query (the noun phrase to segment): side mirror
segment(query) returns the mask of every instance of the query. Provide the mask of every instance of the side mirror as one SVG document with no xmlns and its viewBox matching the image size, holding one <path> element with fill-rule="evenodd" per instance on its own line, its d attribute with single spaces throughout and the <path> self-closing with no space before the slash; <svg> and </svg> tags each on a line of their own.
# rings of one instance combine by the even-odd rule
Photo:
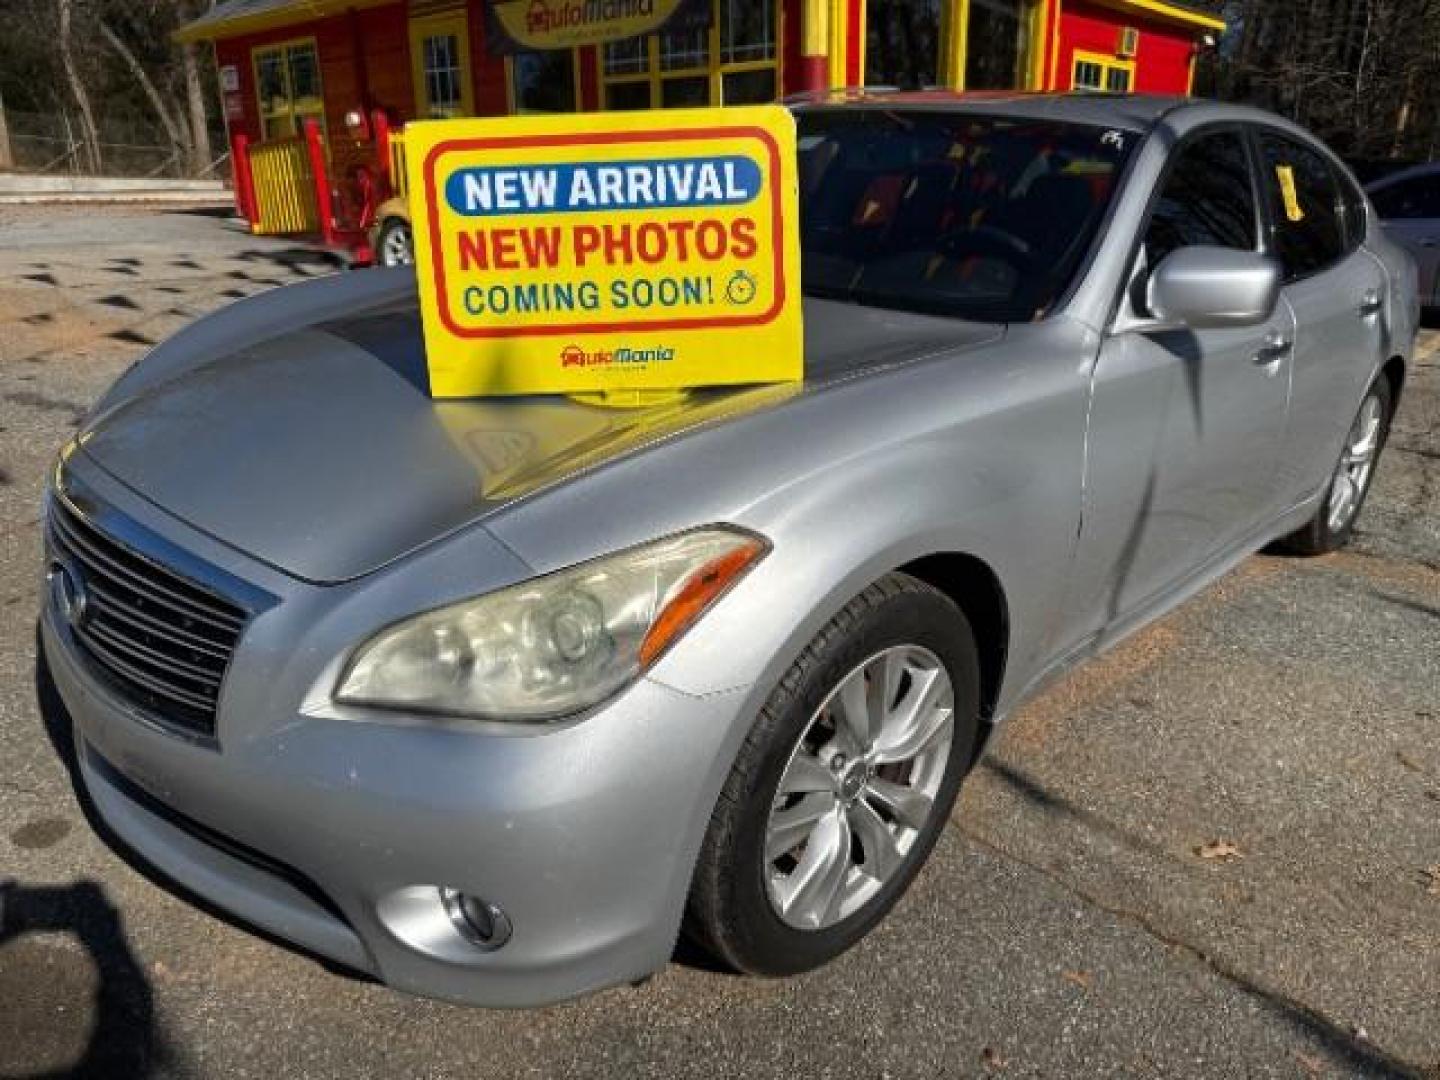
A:
<svg viewBox="0 0 1440 1080">
<path fill-rule="evenodd" d="M 1254 326 L 1270 318 L 1278 302 L 1281 283 L 1281 270 L 1276 260 L 1263 254 L 1209 246 L 1192 246 L 1178 249 L 1165 257 L 1153 271 L 1146 286 L 1145 299 L 1151 317 L 1164 324 L 1195 329 Z"/>
</svg>

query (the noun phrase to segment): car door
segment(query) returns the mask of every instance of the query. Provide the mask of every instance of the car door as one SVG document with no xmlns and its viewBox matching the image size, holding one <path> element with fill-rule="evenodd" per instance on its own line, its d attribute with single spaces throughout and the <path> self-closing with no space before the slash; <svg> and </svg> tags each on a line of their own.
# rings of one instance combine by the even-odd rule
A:
<svg viewBox="0 0 1440 1080">
<path fill-rule="evenodd" d="M 1386 233 L 1415 258 L 1419 274 L 1419 287 L 1422 303 L 1433 307 L 1437 302 L 1437 288 L 1440 284 L 1440 169 L 1376 184 L 1371 191 L 1371 198 Z"/>
<path fill-rule="evenodd" d="M 1283 302 L 1262 324 L 1243 328 L 1162 330 L 1145 328 L 1142 299 L 1146 271 L 1176 249 L 1194 244 L 1260 251 L 1261 223 L 1258 185 L 1242 128 L 1206 128 L 1180 144 L 1160 182 L 1140 241 L 1135 278 L 1115 324 L 1101 346 L 1093 383 L 1084 517 L 1071 610 L 1078 628 L 1094 632 L 1158 600 L 1213 557 L 1255 530 L 1275 509 L 1275 473 L 1285 426 L 1293 323 Z"/>
<path fill-rule="evenodd" d="M 1294 313 L 1296 325 L 1290 407 L 1279 484 L 1291 503 L 1308 497 L 1329 480 L 1365 385 L 1379 358 L 1387 280 L 1379 264 L 1360 248 L 1364 221 L 1349 221 L 1345 210 L 1348 179 L 1321 149 L 1273 128 L 1255 129 L 1271 250 L 1281 261 L 1286 276 L 1282 294 Z"/>
</svg>

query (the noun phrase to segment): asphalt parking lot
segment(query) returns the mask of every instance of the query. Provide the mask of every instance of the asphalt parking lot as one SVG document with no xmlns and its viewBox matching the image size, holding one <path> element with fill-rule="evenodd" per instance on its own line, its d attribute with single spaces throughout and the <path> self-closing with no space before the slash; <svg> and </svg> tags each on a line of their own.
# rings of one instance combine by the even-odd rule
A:
<svg viewBox="0 0 1440 1080">
<path fill-rule="evenodd" d="M 767 982 L 720 974 L 684 951 L 653 981 L 540 1012 L 489 1013 L 414 999 L 341 975 L 187 904 L 108 849 L 87 826 L 48 734 L 35 684 L 39 490 L 52 455 L 102 389 L 149 345 L 198 315 L 247 294 L 336 269 L 313 251 L 252 238 L 213 216 L 152 211 L 0 210 L 0 1078 L 74 1075 L 183 1077 L 928 1076 L 1440 1076 L 1440 334 L 1427 333 L 1356 541 L 1348 551 L 1312 561 L 1260 554 L 1209 592 L 1029 703 L 993 740 L 927 870 L 880 931 L 836 964 L 805 978 Z"/>
</svg>

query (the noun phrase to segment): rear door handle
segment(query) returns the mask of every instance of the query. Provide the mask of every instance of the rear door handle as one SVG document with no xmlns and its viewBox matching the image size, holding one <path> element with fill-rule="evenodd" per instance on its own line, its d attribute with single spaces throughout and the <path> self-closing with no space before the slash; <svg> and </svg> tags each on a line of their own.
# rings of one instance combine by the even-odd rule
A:
<svg viewBox="0 0 1440 1080">
<path fill-rule="evenodd" d="M 1363 293 L 1358 310 L 1359 315 L 1363 318 L 1377 314 L 1381 310 L 1382 302 L 1378 289 L 1370 288 Z"/>
</svg>

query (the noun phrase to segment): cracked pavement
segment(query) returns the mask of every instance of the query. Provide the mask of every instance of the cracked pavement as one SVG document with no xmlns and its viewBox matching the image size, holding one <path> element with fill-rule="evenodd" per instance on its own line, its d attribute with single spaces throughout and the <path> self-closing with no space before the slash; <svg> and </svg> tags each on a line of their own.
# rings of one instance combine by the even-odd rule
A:
<svg viewBox="0 0 1440 1080">
<path fill-rule="evenodd" d="M 489 1013 L 409 998 L 338 974 L 186 903 L 110 851 L 87 826 L 42 724 L 34 684 L 39 489 L 52 456 L 94 397 L 150 343 L 238 295 L 334 269 L 314 252 L 250 237 L 221 220 L 195 213 L 0 209 L 0 1076 L 831 1076 L 1440 1076 L 1440 334 L 1430 334 L 1412 376 L 1355 543 L 1344 553 L 1308 560 L 1261 554 L 1180 609 L 1035 698 L 999 732 L 964 789 L 952 823 L 917 885 L 872 937 L 837 963 L 804 978 L 768 982 L 719 974 L 685 951 L 652 982 L 534 1013 Z"/>
</svg>

